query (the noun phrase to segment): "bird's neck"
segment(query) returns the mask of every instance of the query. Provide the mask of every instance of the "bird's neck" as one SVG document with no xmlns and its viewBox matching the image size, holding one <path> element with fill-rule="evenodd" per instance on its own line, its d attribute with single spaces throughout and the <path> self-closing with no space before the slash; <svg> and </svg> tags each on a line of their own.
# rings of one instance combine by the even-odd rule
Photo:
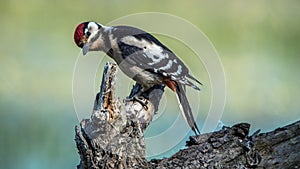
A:
<svg viewBox="0 0 300 169">
<path fill-rule="evenodd" d="M 109 40 L 109 37 L 110 31 L 109 27 L 107 27 L 103 26 L 93 37 L 89 43 L 89 51 L 102 51 L 106 53 L 111 49 L 111 44 Z"/>
<path fill-rule="evenodd" d="M 103 47 L 102 51 L 104 52 L 118 63 L 121 61 L 121 55 L 117 52 L 119 51 L 118 42 L 117 38 L 113 35 L 113 31 L 117 28 L 111 27 L 104 27 L 104 28 L 100 30 L 102 34 L 103 43 Z"/>
</svg>

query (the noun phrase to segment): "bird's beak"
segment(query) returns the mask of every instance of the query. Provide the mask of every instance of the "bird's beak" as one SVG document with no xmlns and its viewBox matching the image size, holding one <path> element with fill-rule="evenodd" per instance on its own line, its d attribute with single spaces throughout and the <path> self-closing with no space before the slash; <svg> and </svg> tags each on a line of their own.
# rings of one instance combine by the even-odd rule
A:
<svg viewBox="0 0 300 169">
<path fill-rule="evenodd" d="M 84 35 L 81 39 L 80 43 L 83 44 L 82 49 L 83 55 L 86 55 L 89 50 L 90 44 L 88 42 L 88 38 L 85 36 Z"/>
<path fill-rule="evenodd" d="M 100 33 L 99 31 L 97 34 L 92 37 L 88 37 L 84 36 L 81 40 L 82 44 L 83 44 L 82 49 L 83 55 L 86 55 L 89 51 L 94 50 L 95 50 L 95 49 L 94 45 L 93 45 L 96 40 L 97 42 L 98 37 L 99 39 Z"/>
<path fill-rule="evenodd" d="M 90 43 L 85 43 L 83 47 L 82 48 L 83 55 L 86 55 L 89 50 L 90 46 L 91 46 Z"/>
</svg>

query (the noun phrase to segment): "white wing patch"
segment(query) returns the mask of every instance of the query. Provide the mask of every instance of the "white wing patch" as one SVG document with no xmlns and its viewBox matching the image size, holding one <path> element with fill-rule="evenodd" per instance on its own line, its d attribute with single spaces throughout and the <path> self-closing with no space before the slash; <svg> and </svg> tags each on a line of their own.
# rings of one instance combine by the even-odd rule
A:
<svg viewBox="0 0 300 169">
<path fill-rule="evenodd" d="M 158 69 L 162 70 L 166 70 L 171 68 L 173 64 L 173 61 L 171 60 L 169 60 L 167 64 L 167 65 L 164 66 Z"/>
<path fill-rule="evenodd" d="M 162 72 L 163 76 L 167 77 L 169 75 L 165 72 Z"/>
<path fill-rule="evenodd" d="M 176 76 L 181 74 L 182 72 L 182 66 L 180 65 L 179 64 L 176 72 L 168 73 L 175 76 Z"/>
<path fill-rule="evenodd" d="M 166 53 L 161 53 L 163 52 L 163 48 L 158 45 L 155 44 L 145 40 L 146 39 L 142 39 L 140 40 L 132 36 L 125 36 L 127 37 L 123 37 L 120 41 L 128 45 L 135 46 L 139 48 L 143 49 L 144 53 L 144 57 L 150 58 L 153 61 L 147 64 L 152 65 L 156 64 L 160 62 L 164 59 L 168 59 L 169 57 L 170 56 Z"/>
</svg>

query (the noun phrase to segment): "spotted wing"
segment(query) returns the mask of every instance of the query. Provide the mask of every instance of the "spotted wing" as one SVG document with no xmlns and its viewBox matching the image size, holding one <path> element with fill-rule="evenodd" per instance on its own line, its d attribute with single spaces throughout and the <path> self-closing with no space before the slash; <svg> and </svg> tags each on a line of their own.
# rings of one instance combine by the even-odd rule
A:
<svg viewBox="0 0 300 169">
<path fill-rule="evenodd" d="M 137 34 L 125 36 L 119 40 L 118 45 L 121 51 L 123 59 L 124 59 L 132 64 L 137 66 L 145 70 L 162 75 L 162 76 L 167 77 L 178 82 L 192 87 L 198 90 L 201 90 L 190 81 L 186 78 L 190 78 L 200 84 L 202 84 L 189 74 L 189 70 L 179 58 L 170 50 L 155 38 L 155 37 L 148 33 L 143 33 L 141 34 Z"/>
</svg>

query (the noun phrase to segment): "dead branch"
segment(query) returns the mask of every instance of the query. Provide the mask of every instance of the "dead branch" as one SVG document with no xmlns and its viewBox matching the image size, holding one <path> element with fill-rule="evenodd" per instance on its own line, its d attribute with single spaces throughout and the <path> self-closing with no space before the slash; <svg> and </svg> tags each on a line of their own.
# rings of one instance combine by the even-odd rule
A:
<svg viewBox="0 0 300 169">
<path fill-rule="evenodd" d="M 119 101 L 114 95 L 116 79 L 116 65 L 108 63 L 104 69 L 103 77 L 100 90 L 95 100 L 94 109 L 90 119 L 85 119 L 81 121 L 80 126 L 76 126 L 75 131 L 75 139 L 81 160 L 78 169 L 135 168 L 217 168 L 239 169 L 256 168 L 260 169 L 267 168 L 300 168 L 300 121 L 282 128 L 277 129 L 271 132 L 259 134 L 259 130 L 249 137 L 249 132 L 250 124 L 242 123 L 229 127 L 224 127 L 222 130 L 191 137 L 187 144 L 187 148 L 181 150 L 169 158 L 159 159 L 154 159 L 148 162 L 145 157 L 146 157 L 145 151 L 146 147 L 143 133 L 151 121 L 158 108 L 159 103 L 164 90 L 164 85 L 158 85 L 142 93 L 142 104 L 136 100 L 128 99 L 123 102 Z M 141 86 L 137 83 L 132 89 L 129 98 L 141 91 Z"/>
</svg>

